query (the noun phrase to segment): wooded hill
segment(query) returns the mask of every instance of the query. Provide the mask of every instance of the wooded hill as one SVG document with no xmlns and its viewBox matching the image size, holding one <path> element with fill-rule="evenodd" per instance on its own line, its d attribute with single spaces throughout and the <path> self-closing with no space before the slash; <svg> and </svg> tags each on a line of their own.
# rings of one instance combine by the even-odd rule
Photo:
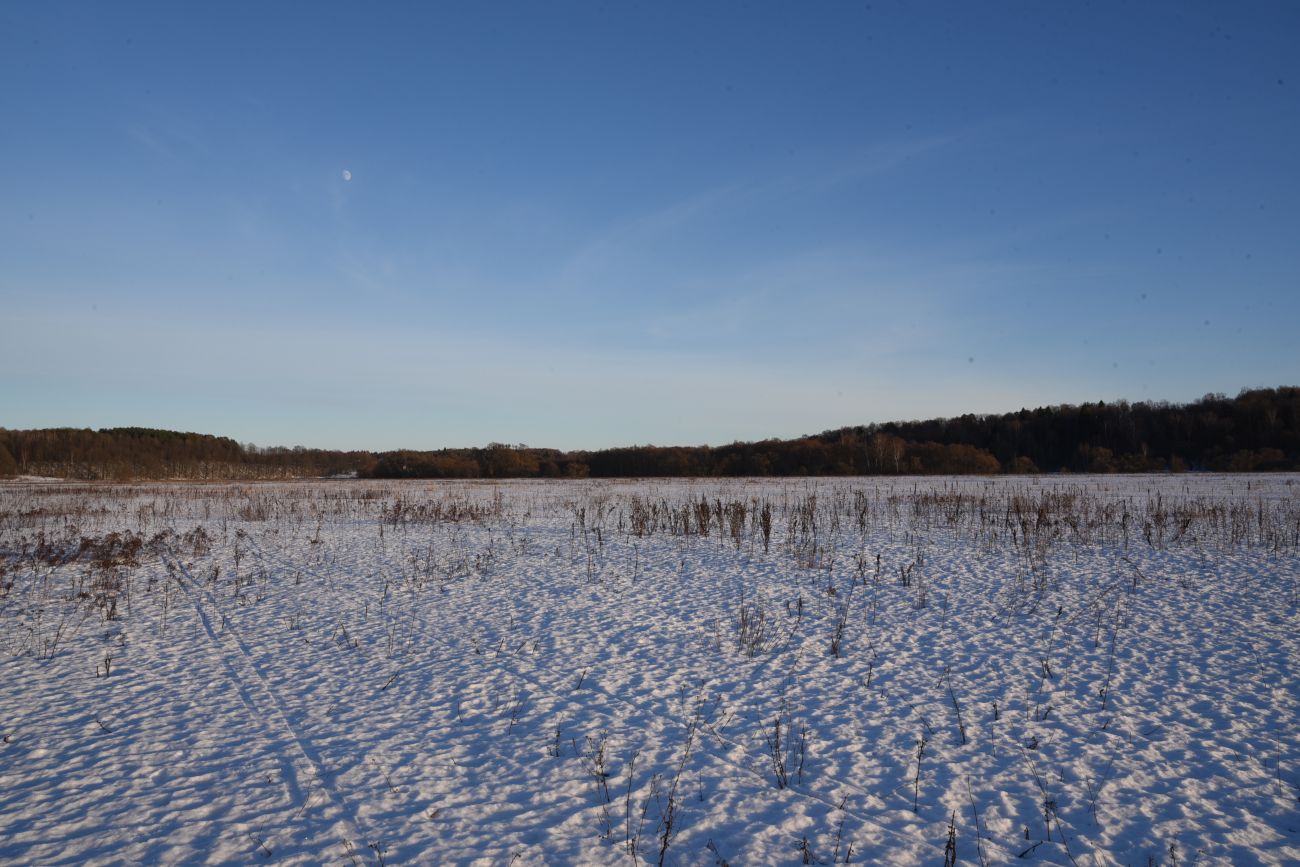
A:
<svg viewBox="0 0 1300 867">
<path fill-rule="evenodd" d="M 688 447 L 639 446 L 574 452 L 496 444 L 484 447 L 428 451 L 348 452 L 301 448 L 257 448 L 223 437 L 140 428 L 0 430 L 0 476 L 33 475 L 86 479 L 245 479 L 311 477 L 352 474 L 373 478 L 623 477 L 975 474 L 1054 472 L 1300 471 L 1300 387 L 1244 390 L 1235 399 L 1214 393 L 1190 404 L 1106 402 L 1053 406 L 1013 413 L 867 425 L 793 439 Z"/>
</svg>

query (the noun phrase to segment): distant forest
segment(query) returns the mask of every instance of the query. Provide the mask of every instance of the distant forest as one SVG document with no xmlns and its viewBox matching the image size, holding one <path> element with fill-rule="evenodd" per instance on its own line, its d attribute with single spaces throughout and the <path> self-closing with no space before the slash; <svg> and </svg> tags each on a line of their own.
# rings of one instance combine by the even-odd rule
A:
<svg viewBox="0 0 1300 867">
<path fill-rule="evenodd" d="M 717 446 L 639 446 L 571 452 L 504 444 L 432 451 L 348 452 L 301 448 L 260 448 L 223 437 L 140 428 L 0 430 L 0 476 L 29 475 L 85 479 L 271 479 L 355 474 L 367 478 L 487 478 L 878 475 L 1091 472 L 1275 471 L 1300 469 L 1300 387 L 1243 390 L 1235 399 L 1213 393 L 1191 404 L 1104 402 L 1054 406 L 1008 413 L 857 426 L 789 440 L 768 440 Z"/>
</svg>

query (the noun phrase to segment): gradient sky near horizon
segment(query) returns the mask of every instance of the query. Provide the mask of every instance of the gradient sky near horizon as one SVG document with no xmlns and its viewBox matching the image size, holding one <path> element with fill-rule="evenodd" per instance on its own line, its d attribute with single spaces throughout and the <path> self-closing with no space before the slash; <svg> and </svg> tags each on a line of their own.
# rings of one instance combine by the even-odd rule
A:
<svg viewBox="0 0 1300 867">
<path fill-rule="evenodd" d="M 1107 399 L 1187 401 L 1208 393 L 1300 381 L 1300 3 L 874 3 L 8 3 L 0 8 L 0 419 L 6 428 L 137 425 L 214 433 L 257 444 L 380 449 L 516 443 L 563 448 L 712 443 L 812 433 L 845 425 Z"/>
</svg>

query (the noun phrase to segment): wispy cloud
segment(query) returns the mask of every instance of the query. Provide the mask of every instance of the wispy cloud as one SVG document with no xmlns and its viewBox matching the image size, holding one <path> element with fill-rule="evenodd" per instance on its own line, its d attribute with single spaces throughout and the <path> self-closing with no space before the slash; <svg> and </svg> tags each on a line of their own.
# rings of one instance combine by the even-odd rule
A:
<svg viewBox="0 0 1300 867">
<path fill-rule="evenodd" d="M 179 162 L 180 158 L 174 149 L 166 144 L 149 129 L 139 126 L 129 126 L 125 128 L 126 134 L 137 143 L 154 154 L 174 162 Z"/>
<path fill-rule="evenodd" d="M 666 205 L 632 215 L 578 246 L 553 281 L 561 289 L 580 289 L 618 282 L 646 264 L 656 267 L 656 251 L 666 243 L 688 236 L 702 224 L 742 224 L 756 213 L 782 214 L 788 208 L 791 197 L 821 194 L 902 170 L 915 161 L 959 142 L 964 132 L 884 142 L 851 154 L 841 154 L 830 160 L 819 156 L 791 167 L 775 165 L 759 174 L 752 168 L 748 175 L 691 193 Z"/>
<path fill-rule="evenodd" d="M 582 286 L 607 276 L 611 270 L 625 266 L 632 259 L 643 257 L 654 243 L 686 228 L 701 217 L 734 205 L 746 188 L 743 183 L 734 183 L 703 190 L 667 205 L 632 217 L 592 238 L 574 252 L 554 281 L 561 287 Z"/>
<path fill-rule="evenodd" d="M 207 157 L 209 152 L 201 137 L 195 131 L 183 128 L 181 124 L 173 122 L 159 124 L 129 123 L 122 127 L 124 134 L 138 145 L 153 154 L 175 163 L 182 163 L 194 156 Z"/>
</svg>

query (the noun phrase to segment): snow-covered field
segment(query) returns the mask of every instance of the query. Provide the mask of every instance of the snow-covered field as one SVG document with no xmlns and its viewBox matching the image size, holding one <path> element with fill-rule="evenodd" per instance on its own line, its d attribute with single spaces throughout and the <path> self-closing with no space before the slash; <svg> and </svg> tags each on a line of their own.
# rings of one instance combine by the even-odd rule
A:
<svg viewBox="0 0 1300 867">
<path fill-rule="evenodd" d="M 1300 863 L 1300 479 L 1291 475 L 626 482 L 168 484 L 125 486 L 19 483 L 0 486 L 0 862 L 16 864 L 122 863 L 603 864 L 995 863 L 1110 864 Z"/>
</svg>

